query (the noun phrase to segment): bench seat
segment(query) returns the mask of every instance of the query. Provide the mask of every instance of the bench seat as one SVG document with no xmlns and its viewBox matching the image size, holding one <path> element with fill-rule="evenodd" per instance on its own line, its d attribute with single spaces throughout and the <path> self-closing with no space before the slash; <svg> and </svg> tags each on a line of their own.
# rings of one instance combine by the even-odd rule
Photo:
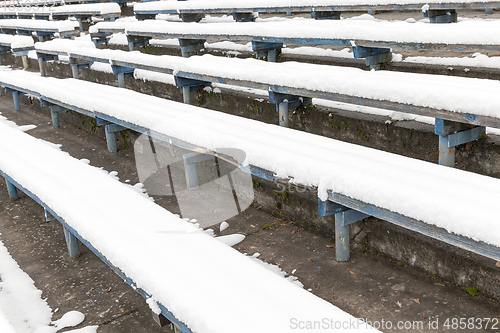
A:
<svg viewBox="0 0 500 333">
<path fill-rule="evenodd" d="M 246 163 L 274 173 L 276 177 L 290 179 L 299 184 L 317 187 L 319 199 L 326 200 L 330 192 L 353 198 L 407 217 L 446 229 L 451 232 L 496 246 L 500 246 L 500 230 L 494 222 L 496 218 L 495 202 L 500 198 L 500 180 L 347 143 L 311 134 L 174 102 L 123 89 L 70 79 L 43 78 L 31 73 L 12 71 L 0 71 L 0 84 L 15 89 L 27 89 L 35 96 L 70 107 L 83 108 L 92 112 L 93 116 L 117 123 L 128 128 L 138 129 L 168 140 L 173 137 L 193 145 L 213 150 L 220 148 L 236 148 L 245 151 L 247 155 Z M 463 209 L 465 202 L 468 209 Z"/>
<path fill-rule="evenodd" d="M 398 49 L 462 51 L 467 50 L 500 50 L 500 36 L 494 32 L 500 29 L 500 20 L 466 19 L 454 24 L 445 24 L 439 25 L 422 22 L 390 21 L 371 19 L 365 19 L 361 17 L 341 20 L 316 20 L 300 18 L 275 20 L 264 20 L 243 24 L 239 22 L 205 23 L 198 24 L 155 20 L 150 20 L 139 22 L 101 22 L 92 27 L 91 31 L 108 32 L 125 31 L 128 36 L 142 36 L 156 38 L 171 38 L 251 41 L 273 43 L 285 43 L 307 45 L 331 45 L 376 47 Z"/>
<path fill-rule="evenodd" d="M 437 0 L 433 0 L 421 2 L 409 0 L 379 0 L 375 2 L 363 0 L 350 1 L 334 0 L 308 0 L 294 1 L 292 5 L 290 1 L 282 0 L 240 0 L 236 1 L 228 0 L 204 1 L 191 1 L 183 3 L 164 1 L 156 1 L 137 3 L 134 6 L 135 13 L 199 13 L 268 12 L 301 12 L 324 11 L 356 11 L 379 10 L 421 10 L 424 5 L 428 5 L 432 9 L 447 9 L 451 8 L 462 9 L 475 9 L 500 8 L 500 3 L 496 1 L 472 0 L 464 2 L 460 2 Z"/>
<path fill-rule="evenodd" d="M 217 333 L 252 332 L 295 332 L 291 324 L 293 318 L 300 320 L 320 320 L 327 318 L 342 323 L 357 322 L 354 317 L 270 271 L 250 258 L 208 235 L 193 224 L 183 220 L 157 205 L 131 186 L 122 183 L 98 168 L 90 166 L 20 131 L 0 123 L 0 174 L 41 204 L 69 230 L 82 241 L 147 299 L 153 310 L 158 305 L 164 314 L 173 313 L 175 322 L 182 332 Z M 99 112 L 106 109 L 133 114 L 152 120 L 177 104 L 180 109 L 170 109 L 175 113 L 196 108 L 106 86 L 81 81 L 44 78 L 25 72 L 1 71 L 2 81 L 33 80 L 27 86 L 48 97 Z M 345 330 L 356 332 L 374 332 L 361 324 L 359 329 Z"/>
<path fill-rule="evenodd" d="M 483 126 L 500 127 L 500 112 L 498 108 L 500 104 L 500 82 L 492 80 L 435 75 L 382 71 L 366 71 L 362 69 L 292 62 L 272 63 L 251 59 L 226 58 L 207 55 L 184 58 L 165 55 L 161 56 L 117 50 L 105 50 L 89 48 L 80 48 L 75 44 L 58 40 L 50 43 L 39 43 L 35 45 L 38 53 L 64 52 L 71 57 L 99 61 L 109 59 L 109 64 L 120 67 L 144 69 L 176 75 L 180 77 L 205 81 L 260 89 L 298 96 L 327 99 L 359 105 L 363 105 Z"/>
</svg>

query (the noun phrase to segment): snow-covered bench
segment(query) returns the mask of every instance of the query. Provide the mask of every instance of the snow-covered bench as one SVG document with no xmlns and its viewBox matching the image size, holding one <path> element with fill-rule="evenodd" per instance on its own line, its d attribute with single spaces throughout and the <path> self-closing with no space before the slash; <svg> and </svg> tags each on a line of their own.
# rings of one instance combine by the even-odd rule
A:
<svg viewBox="0 0 500 333">
<path fill-rule="evenodd" d="M 251 24 L 231 23 L 208 23 L 198 24 L 162 21 L 158 20 L 138 22 L 100 22 L 90 29 L 91 34 L 96 42 L 103 42 L 103 38 L 119 31 L 126 33 L 131 51 L 137 46 L 146 44 L 150 38 L 179 38 L 183 56 L 187 56 L 202 49 L 206 40 L 215 41 L 227 40 L 232 41 L 251 41 L 253 50 L 273 60 L 284 44 L 315 45 L 331 45 L 352 47 L 356 58 L 366 58 L 367 65 L 374 67 L 380 66 L 381 63 L 390 62 L 392 57 L 391 50 L 420 50 L 459 51 L 469 50 L 482 51 L 500 50 L 500 37 L 494 32 L 500 30 L 500 20 L 490 20 L 472 19 L 464 20 L 452 25 L 433 25 L 422 22 L 392 21 L 376 20 L 371 17 L 359 17 L 340 21 L 324 20 L 319 21 L 301 18 L 282 20 L 263 20 Z"/>
<path fill-rule="evenodd" d="M 21 56 L 23 61 L 23 67 L 26 68 L 28 67 L 28 52 L 34 49 L 34 42 L 32 37 L 26 36 L 0 34 L 0 54 L 12 53 L 16 56 Z"/>
<path fill-rule="evenodd" d="M 195 150 L 199 148 L 214 151 L 232 148 L 244 151 L 247 157 L 240 167 L 256 176 L 269 180 L 290 179 L 295 183 L 318 188 L 319 213 L 323 215 L 335 215 L 337 246 L 337 260 L 347 260 L 349 256 L 349 224 L 369 216 L 374 216 L 498 261 L 500 257 L 500 230 L 495 222 L 497 215 L 496 203 L 500 197 L 500 180 L 339 141 L 291 129 L 175 102 L 115 87 L 72 79 L 45 78 L 33 73 L 21 71 L 0 71 L 0 84 L 12 90 L 29 94 L 53 105 L 53 113 L 67 109 L 73 110 L 107 122 L 111 126 L 131 129 L 170 143 Z M 81 177 L 82 173 L 65 168 L 74 175 Z M 53 186 L 45 186 L 51 193 L 58 192 Z M 36 158 L 36 165 L 46 165 Z M 31 174 L 20 169 L 19 174 Z M 92 210 L 92 217 L 99 215 Z M 50 165 L 59 165 L 52 160 Z M 467 209 L 462 209 L 467 201 Z M 7 142 L 16 142 L 11 138 Z"/>
<path fill-rule="evenodd" d="M 176 83 L 183 91 L 185 103 L 190 103 L 190 96 L 192 91 L 202 86 L 218 83 L 261 89 L 269 92 L 271 102 L 276 103 L 281 126 L 288 126 L 288 110 L 309 102 L 311 98 L 321 98 L 358 105 L 368 106 L 437 118 L 435 131 L 440 137 L 440 164 L 454 166 L 455 162 L 455 147 L 474 140 L 485 133 L 485 126 L 500 128 L 500 113 L 498 107 L 500 103 L 500 82 L 492 80 L 383 71 L 375 72 L 351 68 L 291 62 L 281 63 L 272 63 L 251 59 L 244 59 L 217 57 L 208 55 L 185 58 L 165 55 L 160 56 L 117 50 L 105 50 L 81 47 L 71 41 L 56 40 L 48 42 L 35 44 L 43 75 L 43 59 L 61 54 L 69 55 L 74 77 L 78 78 L 78 66 L 88 66 L 88 62 L 104 62 L 112 65 L 113 72 L 117 75 L 121 87 L 125 86 L 124 76 L 138 69 L 142 69 L 169 74 L 176 74 Z"/>
<path fill-rule="evenodd" d="M 108 21 L 112 21 L 121 15 L 121 11 L 120 6 L 116 3 L 99 3 L 97 4 L 82 4 L 58 6 L 31 7 L 9 7 L 4 10 L 0 7 L 0 19 L 10 19 L 14 18 L 27 19 L 35 18 L 36 19 L 43 19 L 47 20 L 51 19 L 56 20 L 65 20 L 69 17 L 76 17 L 79 21 L 88 19 L 92 17 L 100 17 Z"/>
<path fill-rule="evenodd" d="M 0 32 L 7 34 L 11 34 L 26 35 L 30 36 L 35 32 L 40 41 L 42 41 L 57 36 L 67 38 L 77 36 L 81 33 L 78 29 L 79 25 L 78 22 L 72 21 L 51 21 L 27 19 L 2 19 L 0 22 Z"/>
<path fill-rule="evenodd" d="M 185 333 L 283 332 L 310 331 L 298 329 L 293 320 L 300 322 L 328 319 L 347 332 L 378 332 L 340 309 L 292 283 L 199 229 L 196 225 L 183 220 L 157 205 L 131 186 L 122 183 L 106 172 L 74 158 L 50 145 L 0 122 L 0 175 L 5 177 L 11 198 L 17 198 L 19 189 L 44 207 L 47 217 L 57 219 L 63 226 L 70 255 L 79 255 L 78 239 L 91 250 L 141 295 L 145 298 L 162 325 L 166 325 L 165 319 L 175 324 L 178 330 Z M 186 111 L 191 114 L 199 112 L 199 108 L 126 91 L 122 89 L 71 79 L 61 80 L 41 77 L 32 73 L 0 71 L 0 82 L 7 85 L 24 87 L 42 100 L 110 119 L 124 118 L 123 123 L 145 128 L 150 125 L 154 113 L 163 120 L 181 115 Z M 185 118 L 177 118 L 178 124 L 200 126 Z M 164 128 L 156 128 L 156 133 L 171 132 Z M 146 122 L 134 121 L 140 113 Z M 168 113 L 154 111 L 162 106 Z M 167 260 L 167 265 L 157 264 Z"/>
<path fill-rule="evenodd" d="M 318 19 L 340 19 L 341 11 L 364 11 L 373 12 L 379 10 L 389 10 L 398 11 L 409 10 L 415 11 L 423 10 L 434 23 L 445 23 L 457 21 L 456 9 L 480 9 L 490 13 L 495 9 L 500 8 L 500 2 L 496 1 L 470 0 L 462 2 L 435 0 L 421 2 L 409 0 L 380 0 L 376 2 L 363 0 L 354 1 L 336 0 L 300 0 L 296 1 L 278 0 L 243 0 L 235 1 L 227 0 L 223 1 L 217 0 L 192 0 L 187 2 L 163 1 L 156 1 L 134 4 L 134 13 L 138 19 L 154 18 L 159 14 L 177 14 L 187 21 L 199 21 L 205 13 L 226 14 L 232 14 L 235 20 L 242 21 L 250 21 L 254 19 L 253 13 L 277 13 L 310 12 L 312 17 Z"/>
</svg>

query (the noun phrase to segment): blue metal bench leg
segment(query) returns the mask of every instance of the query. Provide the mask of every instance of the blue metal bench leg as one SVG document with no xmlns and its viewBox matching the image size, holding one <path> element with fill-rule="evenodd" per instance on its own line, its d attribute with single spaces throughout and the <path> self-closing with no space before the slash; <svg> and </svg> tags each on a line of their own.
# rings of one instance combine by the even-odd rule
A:
<svg viewBox="0 0 500 333">
<path fill-rule="evenodd" d="M 279 125 L 285 127 L 289 127 L 289 109 L 295 109 L 303 105 L 310 105 L 312 101 L 310 98 L 303 97 L 287 94 L 280 93 L 272 91 L 269 91 L 270 102 L 276 104 L 276 110 L 279 116 Z"/>
<path fill-rule="evenodd" d="M 71 69 L 73 78 L 75 79 L 79 79 L 79 70 L 78 72 L 79 66 L 76 64 L 70 64 Z"/>
<path fill-rule="evenodd" d="M 118 84 L 120 88 L 125 88 L 125 77 L 124 73 L 118 73 L 117 76 Z"/>
<path fill-rule="evenodd" d="M 28 69 L 29 67 L 29 62 L 28 55 L 22 55 L 21 58 L 22 58 L 23 66 L 24 69 Z"/>
<path fill-rule="evenodd" d="M 12 93 L 14 105 L 15 110 L 20 110 L 19 92 L 20 91 L 12 91 Z"/>
<path fill-rule="evenodd" d="M 71 257 L 76 257 L 80 255 L 80 251 L 79 247 L 78 240 L 67 228 L 63 226 L 64 233 L 67 246 L 70 258 Z"/>
<path fill-rule="evenodd" d="M 39 68 L 41 76 L 44 77 L 46 76 L 46 67 L 45 60 L 41 58 L 38 58 Z"/>
<path fill-rule="evenodd" d="M 60 127 L 59 116 L 59 112 L 64 110 L 66 109 L 56 105 L 51 105 L 50 108 L 51 112 L 51 116 L 54 128 L 58 128 Z"/>
<path fill-rule="evenodd" d="M 14 200 L 18 199 L 19 197 L 17 189 L 9 180 L 5 179 L 7 190 L 10 198 Z"/>
<path fill-rule="evenodd" d="M 116 132 L 122 131 L 126 129 L 125 127 L 115 124 L 107 124 L 109 125 L 105 125 L 105 132 L 107 144 L 108 151 L 113 153 L 117 152 L 117 145 Z"/>
<path fill-rule="evenodd" d="M 344 220 L 344 213 L 336 213 L 335 216 L 335 238 L 336 256 L 336 260 L 344 262 L 348 261 L 350 258 L 350 229 L 349 225 L 345 225 Z"/>
<path fill-rule="evenodd" d="M 183 101 L 186 104 L 191 104 L 191 87 L 189 86 L 184 86 L 180 89 L 182 89 Z"/>
<path fill-rule="evenodd" d="M 350 224 L 358 222 L 370 216 L 355 210 L 348 209 L 348 210 L 343 211 L 335 214 L 335 229 L 336 251 L 336 260 L 342 262 L 347 262 L 350 258 Z"/>
<path fill-rule="evenodd" d="M 447 136 L 439 136 L 439 164 L 445 166 L 454 167 L 455 165 L 455 147 L 449 148 L 448 147 L 448 140 Z"/>
<path fill-rule="evenodd" d="M 277 105 L 279 117 L 279 126 L 285 127 L 289 127 L 289 119 L 288 115 L 289 107 L 289 103 L 287 102 L 281 102 L 283 103 L 278 103 Z"/>
</svg>

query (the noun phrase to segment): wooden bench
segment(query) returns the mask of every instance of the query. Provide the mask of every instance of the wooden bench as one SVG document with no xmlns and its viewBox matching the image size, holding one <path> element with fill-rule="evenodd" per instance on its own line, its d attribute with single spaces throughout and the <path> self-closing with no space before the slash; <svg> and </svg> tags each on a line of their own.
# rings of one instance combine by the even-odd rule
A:
<svg viewBox="0 0 500 333">
<path fill-rule="evenodd" d="M 78 22 L 70 21 L 50 21 L 26 19 L 2 19 L 0 22 L 0 32 L 6 34 L 26 35 L 30 36 L 35 33 L 40 41 L 44 41 L 57 35 L 63 38 L 71 38 L 75 36 L 79 36 L 80 32 L 78 29 Z"/>
<path fill-rule="evenodd" d="M 465 9 L 484 10 L 488 13 L 492 13 L 494 9 L 500 8 L 500 2 L 476 0 L 464 2 L 450 2 L 438 0 L 433 0 L 424 2 L 412 1 L 395 1 L 391 0 L 379 1 L 375 4 L 369 1 L 340 1 L 324 0 L 295 2 L 291 5 L 289 1 L 279 0 L 267 1 L 241 0 L 236 3 L 232 1 L 203 1 L 191 1 L 184 3 L 154 1 L 152 2 L 146 1 L 134 5 L 134 13 L 138 19 L 153 19 L 159 14 L 177 14 L 185 21 L 199 21 L 206 14 L 228 14 L 238 21 L 251 21 L 256 20 L 252 13 L 310 13 L 314 19 L 340 19 L 341 12 L 366 12 L 373 13 L 377 11 L 422 11 L 434 23 L 445 23 L 456 22 L 457 16 L 456 10 Z"/>
<path fill-rule="evenodd" d="M 320 320 L 328 318 L 338 323 L 349 332 L 378 332 L 340 309 L 275 274 L 253 260 L 207 234 L 193 224 L 183 220 L 157 205 L 130 186 L 120 182 L 98 168 L 90 166 L 20 131 L 0 123 L 0 175 L 6 179 L 8 192 L 13 199 L 18 198 L 20 190 L 44 207 L 47 218 L 58 220 L 63 226 L 70 256 L 80 255 L 78 239 L 102 260 L 147 301 L 161 326 L 174 323 L 177 332 L 295 332 L 290 320 Z M 1 71 L 0 80 L 4 85 L 31 92 L 42 101 L 98 117 L 104 116 L 108 120 L 129 114 L 121 123 L 148 130 L 144 123 L 136 122 L 133 118 L 142 118 L 151 124 L 153 114 L 172 120 L 185 112 L 206 112 L 198 108 L 108 86 L 69 79 L 44 78 L 29 72 Z M 165 140 L 168 136 L 161 128 L 150 132 L 160 134 Z M 155 112 L 160 106 L 168 107 L 168 114 Z M 178 124 L 194 123 L 181 117 Z M 224 288 L 213 288 L 222 284 Z"/>
<path fill-rule="evenodd" d="M 134 69 L 142 69 L 169 74 L 175 74 L 177 86 L 182 89 L 185 103 L 190 103 L 192 92 L 211 83 L 218 83 L 260 89 L 268 91 L 271 102 L 276 104 L 280 125 L 288 127 L 288 111 L 310 102 L 310 98 L 319 98 L 358 105 L 368 106 L 436 118 L 435 132 L 439 137 L 440 152 L 439 163 L 443 165 L 455 166 L 455 147 L 474 140 L 484 133 L 487 126 L 499 128 L 500 124 L 498 93 L 500 82 L 492 80 L 482 80 L 456 77 L 383 71 L 373 72 L 364 71 L 360 69 L 290 62 L 282 63 L 272 63 L 251 59 L 224 58 L 207 55 L 187 58 L 149 55 L 135 52 L 72 47 L 72 42 L 59 40 L 47 43 L 37 43 L 36 47 L 42 70 L 44 65 L 43 59 L 61 54 L 69 55 L 74 77 L 77 78 L 79 66 L 88 66 L 88 63 L 97 61 L 111 64 L 114 72 L 118 77 L 120 87 L 125 87 L 124 77 L 133 73 Z"/>
<path fill-rule="evenodd" d="M 132 51 L 145 44 L 152 38 L 164 39 L 169 38 L 178 38 L 181 46 L 182 55 L 187 57 L 204 48 L 205 41 L 241 41 L 252 42 L 252 49 L 257 52 L 257 57 L 268 57 L 268 61 L 275 61 L 284 44 L 345 46 L 352 47 L 355 58 L 365 58 L 367 66 L 377 70 L 381 64 L 390 62 L 392 58 L 392 50 L 440 51 L 457 52 L 474 50 L 475 52 L 496 50 L 500 52 L 500 38 L 491 32 L 500 29 L 500 20 L 467 20 L 451 25 L 434 25 L 421 22 L 411 23 L 403 21 L 388 21 L 353 19 L 345 19 L 341 21 L 300 19 L 277 21 L 263 21 L 250 24 L 232 23 L 208 23 L 198 24 L 162 21 L 158 20 L 141 22 L 99 23 L 90 29 L 91 35 L 96 44 L 106 42 L 112 33 L 126 32 L 130 50 Z"/>
<path fill-rule="evenodd" d="M 20 71 L 0 71 L 0 84 L 14 92 L 29 94 L 51 104 L 54 124 L 58 123 L 56 113 L 68 109 L 93 117 L 117 130 L 130 129 L 172 144 L 195 149 L 199 147 L 217 152 L 217 148 L 234 148 L 246 152 L 246 160 L 240 167 L 253 175 L 272 181 L 279 179 L 293 179 L 293 183 L 318 188 L 319 214 L 324 215 L 335 215 L 337 260 L 344 261 L 349 259 L 349 225 L 368 216 L 374 216 L 498 261 L 500 257 L 500 234 L 495 224 L 490 223 L 496 218 L 496 202 L 500 196 L 500 180 L 347 143 L 307 133 L 162 99 L 119 88 L 71 79 L 44 78 L 32 73 Z M 448 189 L 444 197 L 441 189 Z M 465 199 L 468 209 L 463 209 Z M 108 137 L 108 146 L 113 137 Z"/>
</svg>

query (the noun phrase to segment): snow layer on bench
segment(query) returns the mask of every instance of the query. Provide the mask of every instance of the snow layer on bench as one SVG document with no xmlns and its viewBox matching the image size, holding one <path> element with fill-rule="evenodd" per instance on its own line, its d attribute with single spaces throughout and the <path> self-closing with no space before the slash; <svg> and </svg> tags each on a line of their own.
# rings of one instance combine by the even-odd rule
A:
<svg viewBox="0 0 500 333">
<path fill-rule="evenodd" d="M 5 44 L 10 44 L 12 49 L 13 48 L 19 48 L 23 47 L 32 46 L 34 45 L 34 41 L 32 37 L 26 36 L 16 35 L 0 34 L 0 43 Z"/>
<path fill-rule="evenodd" d="M 17 29 L 15 28 L 24 29 L 47 30 L 60 32 L 65 31 L 72 31 L 79 27 L 78 22 L 76 21 L 49 21 L 43 20 L 21 19 L 0 19 L 0 27 L 4 28 L 8 28 Z"/>
<path fill-rule="evenodd" d="M 249 332 L 296 332 L 290 325 L 292 317 L 301 320 L 321 320 L 325 318 L 348 323 L 357 320 L 350 315 L 268 270 L 258 263 L 210 236 L 192 224 L 177 217 L 149 200 L 130 186 L 121 183 L 101 170 L 70 157 L 65 153 L 49 148 L 28 135 L 0 123 L 0 169 L 36 195 L 105 256 L 111 262 L 174 314 L 180 320 L 189 325 L 193 332 L 220 333 Z M 113 113 L 134 114 L 140 118 L 162 121 L 164 111 L 176 113 L 180 110 L 170 108 L 171 102 L 154 98 L 144 105 L 149 98 L 126 90 L 73 80 L 45 79 L 29 73 L 1 71 L 1 80 L 20 80 L 46 94 L 96 110 L 113 109 Z M 161 118 L 140 113 L 155 109 Z"/>
<path fill-rule="evenodd" d="M 15 84 L 38 91 L 43 95 L 58 99 L 65 103 L 104 113 L 208 149 L 235 148 L 245 151 L 247 155 L 246 163 L 273 171 L 281 178 L 291 177 L 295 183 L 319 187 L 319 196 L 326 199 L 326 191 L 330 190 L 446 229 L 451 232 L 500 246 L 500 227 L 495 224 L 497 213 L 495 208 L 500 196 L 500 180 L 351 144 L 307 133 L 169 101 L 123 89 L 70 79 L 41 78 L 31 73 L 0 71 L 0 82 Z M 469 209 L 462 209 L 465 201 Z"/>
<path fill-rule="evenodd" d="M 500 118 L 500 93 L 500 82 L 493 80 L 385 71 L 367 71 L 355 68 L 311 64 L 294 62 L 274 63 L 253 59 L 243 59 L 220 57 L 210 55 L 194 56 L 187 58 L 166 55 L 162 56 L 151 55 L 135 52 L 83 48 L 75 52 L 75 57 L 82 55 L 125 62 L 131 65 L 152 66 L 175 74 L 180 72 L 211 76 L 219 78 L 252 82 L 265 85 L 295 88 L 405 104 L 464 113 Z"/>
<path fill-rule="evenodd" d="M 223 36 L 235 36 L 260 37 L 336 39 L 344 39 L 395 42 L 461 44 L 500 45 L 500 36 L 496 33 L 500 28 L 500 20 L 462 19 L 458 22 L 453 24 L 432 24 L 420 21 L 413 23 L 402 21 L 392 21 L 378 20 L 369 15 L 363 15 L 357 18 L 338 20 L 315 20 L 303 18 L 297 18 L 275 21 L 264 21 L 249 23 L 234 22 L 228 23 L 206 23 L 202 24 L 172 22 L 153 20 L 126 24 L 127 32 L 133 34 L 142 32 L 172 34 L 193 34 Z"/>
<path fill-rule="evenodd" d="M 6 9 L 7 13 L 12 15 L 21 14 L 65 14 L 69 15 L 82 14 L 96 15 L 115 14 L 120 14 L 121 12 L 119 5 L 116 3 L 97 3 L 95 4 L 79 4 L 71 5 L 55 6 L 33 7 L 9 7 Z"/>
<path fill-rule="evenodd" d="M 276 0 L 234 0 L 200 1 L 192 0 L 188 2 L 164 1 L 158 1 L 142 3 L 137 3 L 133 6 L 135 11 L 142 10 L 155 10 L 178 9 L 207 9 L 230 8 L 267 8 L 278 7 L 307 6 L 356 6 L 365 5 L 369 6 L 384 5 L 398 5 L 417 4 L 422 3 L 411 0 L 376 0 L 372 1 L 362 0 Z M 421 4 L 457 3 L 457 0 L 426 0 Z M 459 2 L 463 3 L 484 3 L 484 0 L 468 0 Z"/>
</svg>

